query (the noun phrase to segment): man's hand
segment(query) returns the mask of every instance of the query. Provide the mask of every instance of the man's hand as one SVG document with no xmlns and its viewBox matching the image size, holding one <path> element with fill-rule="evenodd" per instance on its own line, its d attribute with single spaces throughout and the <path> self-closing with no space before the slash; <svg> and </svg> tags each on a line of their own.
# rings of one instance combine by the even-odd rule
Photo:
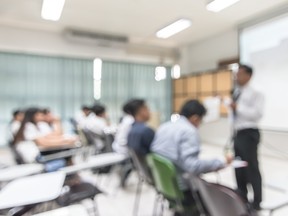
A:
<svg viewBox="0 0 288 216">
<path fill-rule="evenodd" d="M 226 157 L 226 162 L 228 165 L 231 164 L 234 159 L 233 155 L 229 154 L 228 154 L 224 157 Z"/>
<path fill-rule="evenodd" d="M 231 103 L 230 107 L 234 110 L 232 111 L 236 111 L 237 107 L 237 105 L 234 101 L 233 103 Z"/>
</svg>

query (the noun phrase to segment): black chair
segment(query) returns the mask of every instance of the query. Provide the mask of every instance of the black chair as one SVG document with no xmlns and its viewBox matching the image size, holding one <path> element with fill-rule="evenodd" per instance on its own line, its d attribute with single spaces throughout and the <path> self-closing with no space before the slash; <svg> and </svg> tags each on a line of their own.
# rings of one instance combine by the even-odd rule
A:
<svg viewBox="0 0 288 216">
<path fill-rule="evenodd" d="M 257 212 L 250 210 L 248 205 L 246 203 L 243 198 L 232 189 L 219 184 L 209 183 L 202 179 L 198 177 L 192 176 L 194 175 L 184 176 L 188 180 L 190 187 L 194 190 L 198 190 L 202 201 L 208 211 L 210 216 L 257 216 Z"/>
<path fill-rule="evenodd" d="M 63 207 L 71 205 L 79 202 L 85 199 L 90 199 L 93 203 L 94 216 L 95 215 L 99 215 L 97 204 L 95 200 L 96 195 L 103 193 L 97 187 L 89 183 L 84 182 L 80 182 L 73 185 L 69 186 L 66 185 L 67 191 L 64 191 L 56 200 L 57 204 L 58 204 Z"/>
<path fill-rule="evenodd" d="M 19 164 L 23 164 L 25 163 L 23 159 L 19 153 L 17 151 L 15 147 L 15 145 L 14 145 L 12 140 L 9 140 L 8 143 L 10 149 L 14 159 L 16 163 L 16 164 L 21 165 Z"/>
<path fill-rule="evenodd" d="M 128 151 L 133 163 L 137 173 L 138 177 L 138 181 L 137 186 L 135 199 L 134 204 L 133 212 L 133 216 L 137 216 L 141 197 L 142 189 L 143 184 L 146 183 L 153 185 L 153 182 L 151 173 L 149 168 L 146 162 L 146 160 L 145 156 L 140 155 L 136 153 L 133 149 L 129 148 Z"/>
</svg>

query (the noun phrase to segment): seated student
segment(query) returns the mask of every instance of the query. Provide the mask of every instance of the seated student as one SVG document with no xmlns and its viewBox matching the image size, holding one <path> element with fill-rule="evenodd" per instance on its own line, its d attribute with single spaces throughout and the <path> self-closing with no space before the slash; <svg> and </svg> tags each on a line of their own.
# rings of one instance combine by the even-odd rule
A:
<svg viewBox="0 0 288 216">
<path fill-rule="evenodd" d="M 46 134 L 42 132 L 41 131 L 38 126 L 39 122 L 43 121 L 43 114 L 40 109 L 36 108 L 30 108 L 26 110 L 25 115 L 19 130 L 15 136 L 14 142 L 12 143 L 16 144 L 22 141 L 33 141 L 39 146 L 45 147 L 54 146 L 60 146 L 66 144 L 73 144 L 77 139 L 74 137 L 55 136 L 55 134 Z"/>
<path fill-rule="evenodd" d="M 155 138 L 152 144 L 151 151 L 164 157 L 170 160 L 174 163 L 179 174 L 178 182 L 180 189 L 184 191 L 185 198 L 190 204 L 193 199 L 191 193 L 188 189 L 188 186 L 182 178 L 182 174 L 185 172 L 192 173 L 196 175 L 209 172 L 216 171 L 225 167 L 232 159 L 228 157 L 226 162 L 217 159 L 207 160 L 203 160 L 199 159 L 200 149 L 200 137 L 197 129 L 200 125 L 203 117 L 206 113 L 206 110 L 203 105 L 196 100 L 190 100 L 185 103 L 180 112 L 181 117 L 175 122 L 167 122 L 160 126 L 156 133 Z"/>
<path fill-rule="evenodd" d="M 18 153 L 26 163 L 35 162 L 36 159 L 40 154 L 38 147 L 42 147 L 47 148 L 54 146 L 61 146 L 66 145 L 73 144 L 77 141 L 77 137 L 71 137 L 57 136 L 53 134 L 43 134 L 40 130 L 37 124 L 43 120 L 43 114 L 40 109 L 36 108 L 30 108 L 25 111 L 25 115 L 19 130 L 15 136 L 12 144 Z"/>
<path fill-rule="evenodd" d="M 91 112 L 91 108 L 85 105 L 84 104 L 81 108 L 81 113 L 77 114 L 75 120 L 76 122 L 79 126 L 81 128 L 85 126 L 87 118 L 90 114 Z"/>
<path fill-rule="evenodd" d="M 104 130 L 108 128 L 109 125 L 107 120 L 106 113 L 106 109 L 103 105 L 97 104 L 96 104 L 91 107 L 91 112 L 88 116 L 85 122 L 85 125 L 82 126 L 82 129 L 89 133 L 89 137 L 93 140 L 93 142 L 96 146 L 96 150 L 102 150 L 105 146 L 105 144 L 103 138 L 104 134 Z"/>
<path fill-rule="evenodd" d="M 15 136 L 19 129 L 21 125 L 21 123 L 23 120 L 24 116 L 24 112 L 21 110 L 15 110 L 13 113 L 13 118 L 9 125 L 11 134 L 14 136 Z"/>
<path fill-rule="evenodd" d="M 132 125 L 131 129 L 128 136 L 128 147 L 132 149 L 138 154 L 143 156 L 150 152 L 150 146 L 155 135 L 154 131 L 145 124 L 149 119 L 150 117 L 150 112 L 144 100 L 139 99 L 135 99 L 130 103 L 131 115 L 134 117 L 135 121 Z"/>
<path fill-rule="evenodd" d="M 63 134 L 63 130 L 60 118 L 56 117 L 49 109 L 46 108 L 42 110 L 41 111 L 43 115 L 43 121 L 37 123 L 38 127 L 42 134 L 53 134 L 57 136 L 57 135 L 61 135 Z"/>
<path fill-rule="evenodd" d="M 127 143 L 129 133 L 133 123 L 135 122 L 134 118 L 131 114 L 131 110 L 130 105 L 135 100 L 131 99 L 133 100 L 130 100 L 124 105 L 122 109 L 124 113 L 124 115 L 121 120 L 116 133 L 114 141 L 112 145 L 113 149 L 115 152 L 123 154 L 128 155 Z"/>
</svg>

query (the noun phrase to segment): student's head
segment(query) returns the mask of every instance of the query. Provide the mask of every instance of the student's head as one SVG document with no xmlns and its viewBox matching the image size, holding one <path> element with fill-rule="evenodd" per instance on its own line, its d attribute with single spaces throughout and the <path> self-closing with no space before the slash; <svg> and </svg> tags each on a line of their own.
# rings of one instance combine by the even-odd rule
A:
<svg viewBox="0 0 288 216">
<path fill-rule="evenodd" d="M 15 110 L 13 113 L 13 120 L 16 121 L 22 122 L 24 117 L 24 111 L 20 110 Z"/>
<path fill-rule="evenodd" d="M 148 106 L 146 104 L 145 100 L 139 99 L 134 99 L 129 102 L 129 107 L 131 114 L 135 119 L 135 121 L 140 122 L 147 122 L 150 118 L 150 112 Z"/>
<path fill-rule="evenodd" d="M 50 124 L 53 123 L 54 119 L 54 117 L 50 110 L 47 108 L 42 109 L 41 111 L 43 115 L 43 121 L 44 121 Z"/>
<path fill-rule="evenodd" d="M 85 105 L 84 104 L 81 108 L 81 109 L 83 113 L 86 117 L 90 114 L 91 111 L 89 107 Z"/>
<path fill-rule="evenodd" d="M 106 109 L 103 105 L 97 104 L 96 104 L 91 107 L 91 111 L 97 115 L 97 116 L 105 118 L 106 116 Z"/>
<path fill-rule="evenodd" d="M 36 124 L 41 121 L 44 121 L 44 115 L 41 109 L 34 107 L 36 108 L 32 107 L 34 108 L 28 108 L 25 112 L 24 118 L 23 121 L 24 124 L 28 122 L 30 122 L 34 124 Z"/>
<path fill-rule="evenodd" d="M 131 112 L 132 114 L 132 108 L 133 110 L 132 106 L 134 99 L 132 99 L 128 101 L 123 105 L 122 110 L 125 114 L 132 115 Z"/>
<path fill-rule="evenodd" d="M 250 80 L 253 74 L 253 70 L 250 66 L 244 65 L 240 65 L 237 73 L 236 80 L 236 81 L 239 86 L 245 86 Z"/>
<path fill-rule="evenodd" d="M 24 140 L 24 133 L 25 127 L 27 123 L 31 123 L 35 125 L 37 125 L 38 122 L 43 121 L 43 115 L 42 110 L 38 109 L 40 108 L 32 107 L 34 108 L 28 108 L 25 112 L 24 118 L 18 131 L 14 138 L 13 144 L 15 144 L 19 142 Z"/>
<path fill-rule="evenodd" d="M 199 127 L 202 121 L 202 120 L 206 113 L 206 110 L 204 106 L 197 100 L 188 100 L 183 106 L 181 110 L 180 115 L 181 115 L 187 118 L 195 127 Z"/>
</svg>

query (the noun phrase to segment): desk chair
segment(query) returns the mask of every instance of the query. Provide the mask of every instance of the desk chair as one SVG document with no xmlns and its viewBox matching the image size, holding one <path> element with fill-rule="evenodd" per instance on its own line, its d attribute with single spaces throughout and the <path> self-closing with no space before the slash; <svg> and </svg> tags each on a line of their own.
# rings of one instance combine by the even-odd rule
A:
<svg viewBox="0 0 288 216">
<path fill-rule="evenodd" d="M 173 163 L 167 159 L 159 155 L 152 153 L 146 157 L 146 158 L 149 169 L 150 168 L 155 186 L 156 190 L 166 199 L 168 200 L 173 209 L 177 212 L 182 213 L 186 210 L 183 205 L 182 202 L 184 199 L 184 195 L 182 191 L 180 189 L 177 182 L 177 174 L 176 169 Z M 163 203 L 162 201 L 161 216 L 163 213 Z"/>
<path fill-rule="evenodd" d="M 12 140 L 11 139 L 8 143 L 8 145 L 13 156 L 14 160 L 18 165 L 23 164 L 25 163 L 23 159 L 19 153 L 17 151 L 15 147 L 15 145 L 14 145 Z"/>
<path fill-rule="evenodd" d="M 257 216 L 257 212 L 250 210 L 244 200 L 233 190 L 229 188 L 222 185 L 217 184 L 209 183 L 202 179 L 198 177 L 192 176 L 194 175 L 189 175 L 189 177 L 186 176 L 190 186 L 194 191 L 196 187 L 200 194 L 200 196 L 204 204 L 208 211 L 211 216 Z"/>
<path fill-rule="evenodd" d="M 99 215 L 97 204 L 95 198 L 98 194 L 102 193 L 97 187 L 89 183 L 83 182 L 81 182 L 70 186 L 66 186 L 63 188 L 67 189 L 56 199 L 57 204 L 58 204 L 63 207 L 65 207 L 79 202 L 86 199 L 90 199 L 92 201 L 93 205 L 93 211 L 94 215 Z"/>
<path fill-rule="evenodd" d="M 89 215 L 86 210 L 84 206 L 80 205 L 70 205 L 72 206 L 64 207 L 57 209 L 41 213 L 33 215 L 34 216 L 89 216 Z"/>
<path fill-rule="evenodd" d="M 128 148 L 129 154 L 133 162 L 135 168 L 138 175 L 138 180 L 136 194 L 134 204 L 133 212 L 133 216 L 137 216 L 141 197 L 142 189 L 143 184 L 146 183 L 153 185 L 152 177 L 150 171 L 148 167 L 144 156 L 137 154 L 134 150 L 130 148 L 129 150 Z"/>
</svg>

